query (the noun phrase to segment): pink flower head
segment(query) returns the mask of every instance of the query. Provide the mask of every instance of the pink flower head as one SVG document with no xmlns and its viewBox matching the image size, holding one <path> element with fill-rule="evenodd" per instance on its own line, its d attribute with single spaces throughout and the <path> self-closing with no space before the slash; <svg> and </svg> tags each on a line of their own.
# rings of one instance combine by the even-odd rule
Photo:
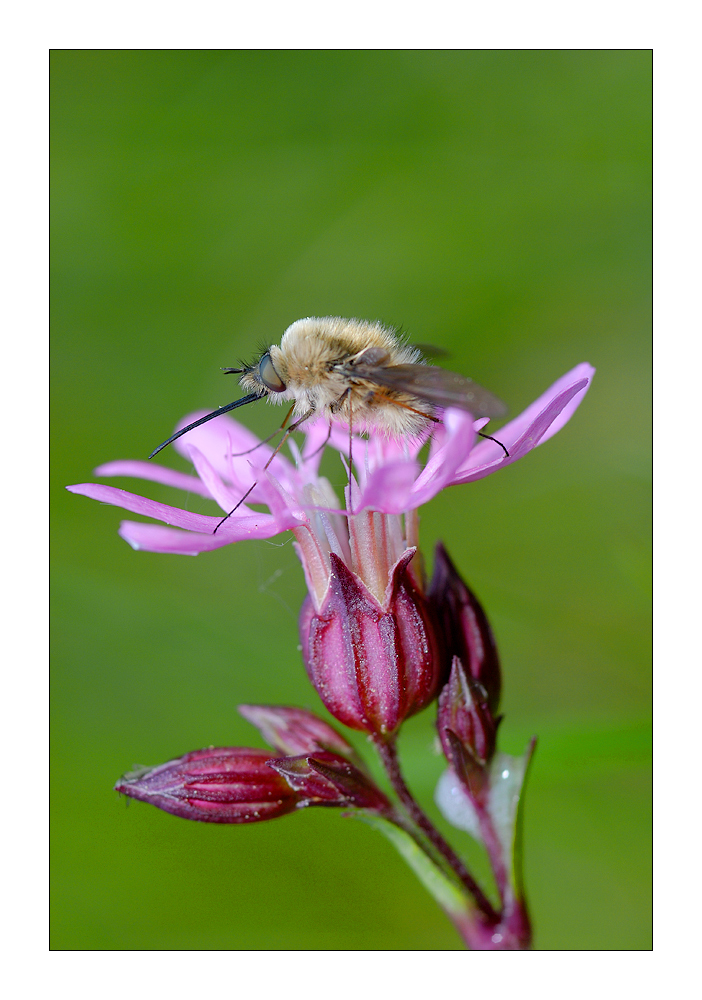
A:
<svg viewBox="0 0 702 1000">
<path fill-rule="evenodd" d="M 343 507 L 318 469 L 325 444 L 348 456 L 350 435 L 342 427 L 318 421 L 303 425 L 306 439 L 301 452 L 291 441 L 292 461 L 263 443 L 239 423 L 224 415 L 194 428 L 175 442 L 174 447 L 192 462 L 196 475 L 181 474 L 154 462 L 114 461 L 95 470 L 99 475 L 137 476 L 216 500 L 224 513 L 237 509 L 225 520 L 169 506 L 114 487 L 96 484 L 73 485 L 70 490 L 164 522 L 166 526 L 124 521 L 119 532 L 135 549 L 193 555 L 247 538 L 268 538 L 289 529 L 294 535 L 310 593 L 299 618 L 303 652 L 309 675 L 328 709 L 350 727 L 385 737 L 395 732 L 404 719 L 431 702 L 445 676 L 446 663 L 435 615 L 425 595 L 425 584 L 417 556 L 417 509 L 444 488 L 482 478 L 517 460 L 561 429 L 579 405 L 595 370 L 583 363 L 557 381 L 543 396 L 498 431 L 500 444 L 488 439 L 476 443 L 476 434 L 487 422 L 458 409 L 447 409 L 432 435 L 428 458 L 422 467 L 418 457 L 427 436 L 406 440 L 373 435 L 352 441 L 352 469 Z M 475 656 L 464 664 L 486 686 L 492 702 L 499 693 L 499 670 L 488 663 L 476 668 Z M 442 590 L 460 604 L 468 602 L 449 570 Z M 194 413 L 180 424 L 184 427 L 200 415 Z M 255 511 L 249 504 L 264 505 L 266 512 Z M 470 628 L 464 637 L 470 646 Z"/>
<path fill-rule="evenodd" d="M 516 461 L 561 429 L 581 403 L 595 370 L 584 362 L 562 377 L 520 415 L 500 429 L 497 436 L 510 455 L 490 439 L 476 443 L 476 432 L 485 426 L 486 419 L 475 421 L 465 411 L 448 409 L 433 433 L 429 457 L 423 468 L 417 459 L 423 440 L 397 440 L 373 436 L 367 441 L 354 438 L 353 459 L 357 485 L 342 510 L 327 481 L 317 475 L 328 427 L 318 421 L 304 426 L 306 441 L 301 453 L 291 444 L 294 463 L 279 453 L 265 472 L 261 471 L 273 452 L 242 425 L 225 415 L 198 427 L 174 443 L 174 447 L 193 463 L 195 475 L 184 474 L 157 463 L 129 460 L 106 463 L 94 471 L 101 476 L 123 476 L 149 480 L 215 500 L 225 513 L 232 509 L 255 481 L 256 485 L 247 500 L 213 533 L 220 519 L 160 503 L 115 487 L 92 483 L 69 486 L 68 490 L 162 522 L 166 526 L 130 521 L 121 522 L 120 533 L 136 550 L 193 555 L 248 538 L 266 538 L 293 529 L 299 542 L 305 531 L 313 533 L 319 545 L 319 557 L 329 571 L 329 552 L 334 551 L 349 565 L 353 542 L 343 520 L 345 515 L 371 511 L 398 516 L 417 509 L 447 487 L 480 479 Z M 348 434 L 335 424 L 329 444 L 344 454 L 348 451 Z M 318 566 L 305 564 L 317 600 L 323 595 L 318 586 Z M 201 414 L 196 413 L 179 422 L 181 428 Z M 267 512 L 253 511 L 249 504 L 265 505 Z"/>
</svg>

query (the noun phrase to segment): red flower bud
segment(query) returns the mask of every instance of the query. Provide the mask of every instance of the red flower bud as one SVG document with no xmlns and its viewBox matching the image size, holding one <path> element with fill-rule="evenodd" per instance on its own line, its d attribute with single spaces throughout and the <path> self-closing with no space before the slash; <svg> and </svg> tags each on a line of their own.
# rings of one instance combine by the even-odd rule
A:
<svg viewBox="0 0 702 1000">
<path fill-rule="evenodd" d="M 466 672 L 458 657 L 454 657 L 450 678 L 440 693 L 437 717 L 437 727 L 445 756 L 474 802 L 482 801 L 489 779 L 489 765 L 495 753 L 497 729 L 500 719 L 495 720 L 489 710 L 485 689 Z"/>
<path fill-rule="evenodd" d="M 467 674 L 479 683 L 485 691 L 490 712 L 496 714 L 499 703 L 501 683 L 499 659 L 494 637 L 486 616 L 479 602 L 460 576 L 442 544 L 438 542 L 435 552 L 434 572 L 429 589 L 429 598 L 441 627 L 446 649 L 445 678 L 449 674 L 454 655 L 460 659 Z"/>
<path fill-rule="evenodd" d="M 154 768 L 127 774 L 116 784 L 115 789 L 133 798 L 148 802 L 165 811 L 186 819 L 220 823 L 250 823 L 274 818 L 296 810 L 299 798 L 284 778 L 266 765 L 271 751 L 237 747 L 232 748 L 209 748 L 192 752 Z"/>
<path fill-rule="evenodd" d="M 450 760 L 453 740 L 447 739 L 446 732 L 452 732 L 473 758 L 480 764 L 485 764 L 491 760 L 495 752 L 496 732 L 499 721 L 494 719 L 488 707 L 486 691 L 481 684 L 468 675 L 458 657 L 454 657 L 450 678 L 440 693 L 437 720 L 437 725 L 444 752 Z"/>
<path fill-rule="evenodd" d="M 436 696 L 442 665 L 441 649 L 431 609 L 407 568 L 416 551 L 409 548 L 393 566 L 382 604 L 334 552 L 330 554 L 331 572 L 327 590 L 318 611 L 309 595 L 303 605 L 300 617 L 300 632 L 305 664 L 311 680 L 325 705 L 334 717 L 351 728 L 379 735 L 393 734 L 405 719 L 426 706 Z"/>
</svg>

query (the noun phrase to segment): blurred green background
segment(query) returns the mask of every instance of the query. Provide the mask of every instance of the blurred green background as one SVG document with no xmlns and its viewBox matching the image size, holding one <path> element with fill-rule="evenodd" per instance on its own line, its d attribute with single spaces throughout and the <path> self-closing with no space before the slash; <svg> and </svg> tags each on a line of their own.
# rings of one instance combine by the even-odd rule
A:
<svg viewBox="0 0 702 1000">
<path fill-rule="evenodd" d="M 52 788 L 53 947 L 57 949 L 455 949 L 462 945 L 449 922 L 384 839 L 332 810 L 310 810 L 266 824 L 238 827 L 189 823 L 117 796 L 111 785 L 134 764 L 156 764 L 205 745 L 262 745 L 257 733 L 236 714 L 239 702 L 289 703 L 320 708 L 297 653 L 296 617 L 305 589 L 289 537 L 231 547 L 194 558 L 134 553 L 116 534 L 122 512 L 65 492 L 64 485 L 93 480 L 92 467 L 111 459 L 145 457 L 185 413 L 230 402 L 239 392 L 218 370 L 252 355 L 300 316 L 333 314 L 383 320 L 451 352 L 446 366 L 470 375 L 507 401 L 513 416 L 574 364 L 587 360 L 599 369 L 589 394 L 566 429 L 521 462 L 479 483 L 447 491 L 422 511 L 422 540 L 428 559 L 439 537 L 484 603 L 498 638 L 504 670 L 502 749 L 520 753 L 532 732 L 539 735 L 525 815 L 526 881 L 538 948 L 650 948 L 650 201 L 651 55 L 644 51 L 54 51 L 52 55 L 53 653 Z M 433 711 L 408 722 L 401 745 L 409 781 L 429 811 L 442 760 L 433 752 Z M 262 405 L 242 412 L 242 422 L 266 435 L 280 414 Z M 110 482 L 180 506 L 187 498 L 155 485 L 114 479 Z M 468 836 L 441 826 L 482 875 L 483 857 Z M 171 449 L 165 464 L 187 467 Z"/>
</svg>

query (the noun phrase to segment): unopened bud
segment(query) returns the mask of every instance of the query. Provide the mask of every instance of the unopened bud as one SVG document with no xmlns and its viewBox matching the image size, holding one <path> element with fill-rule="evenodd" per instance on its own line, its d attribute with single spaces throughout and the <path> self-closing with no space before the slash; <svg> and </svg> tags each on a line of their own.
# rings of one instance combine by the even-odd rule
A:
<svg viewBox="0 0 702 1000">
<path fill-rule="evenodd" d="M 248 823 L 266 820 L 292 812 L 297 808 L 298 797 L 284 778 L 266 765 L 271 751 L 236 747 L 232 748 L 211 748 L 195 751 L 156 767 L 125 775 L 115 786 L 116 790 L 130 797 L 144 801 L 176 816 L 199 821 L 221 823 Z"/>
<path fill-rule="evenodd" d="M 489 764 L 495 753 L 497 727 L 500 720 L 494 720 L 487 704 L 487 694 L 480 684 L 466 673 L 458 657 L 454 657 L 450 678 L 440 693 L 437 717 L 437 726 L 444 754 L 471 796 L 477 800 L 483 794 L 488 774 Z"/>
<path fill-rule="evenodd" d="M 479 683 L 485 691 L 490 712 L 496 714 L 499 704 L 501 681 L 499 660 L 494 637 L 483 608 L 457 572 L 442 543 L 438 543 L 435 552 L 434 572 L 429 589 L 429 598 L 441 627 L 447 654 L 444 678 L 448 676 L 454 655 L 459 658 L 469 676 Z"/>
<path fill-rule="evenodd" d="M 494 719 L 489 709 L 486 691 L 481 684 L 468 675 L 458 657 L 454 657 L 450 677 L 440 694 L 437 718 L 437 725 L 444 752 L 449 756 L 449 746 L 445 735 L 447 731 L 452 732 L 473 757 L 480 763 L 484 764 L 490 761 L 495 751 L 496 733 L 499 720 Z"/>
</svg>

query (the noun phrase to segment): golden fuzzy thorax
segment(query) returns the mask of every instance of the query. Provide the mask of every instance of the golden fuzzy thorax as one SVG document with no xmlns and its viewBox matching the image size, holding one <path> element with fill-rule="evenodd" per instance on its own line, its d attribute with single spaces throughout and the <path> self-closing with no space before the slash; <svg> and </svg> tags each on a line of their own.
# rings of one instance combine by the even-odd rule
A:
<svg viewBox="0 0 702 1000">
<path fill-rule="evenodd" d="M 415 363 L 421 360 L 420 351 L 401 342 L 396 334 L 379 323 L 334 317 L 310 318 L 295 321 L 284 333 L 279 346 L 272 346 L 268 352 L 275 370 L 286 387 L 284 392 L 271 392 L 262 385 L 255 368 L 241 376 L 241 384 L 244 389 L 268 395 L 269 401 L 277 403 L 294 403 L 294 419 L 311 411 L 348 424 L 350 416 L 355 430 L 378 430 L 394 436 L 415 436 L 430 423 L 423 414 L 433 414 L 432 406 L 407 393 L 383 388 L 348 372 L 348 365 L 369 349 L 378 349 L 384 353 L 383 365 L 395 365 Z"/>
</svg>

